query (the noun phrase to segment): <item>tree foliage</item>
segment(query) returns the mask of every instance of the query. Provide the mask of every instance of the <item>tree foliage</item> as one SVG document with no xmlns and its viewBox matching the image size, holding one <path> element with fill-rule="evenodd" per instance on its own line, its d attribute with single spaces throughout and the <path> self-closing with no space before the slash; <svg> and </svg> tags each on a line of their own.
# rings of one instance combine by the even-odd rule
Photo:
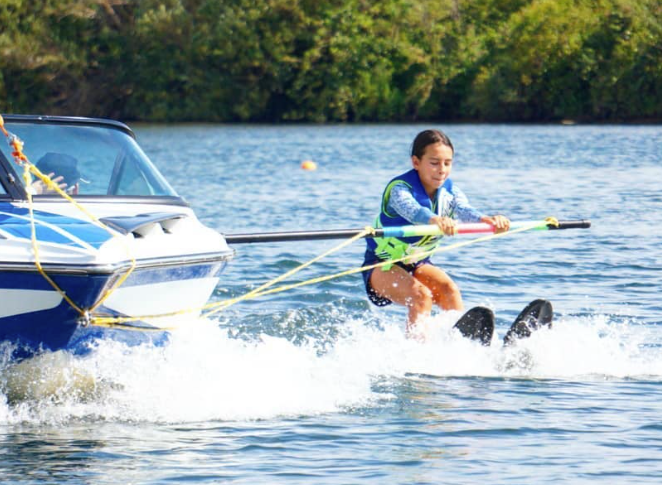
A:
<svg viewBox="0 0 662 485">
<path fill-rule="evenodd" d="M 662 4 L 655 0 L 140 0 L 4 0 L 0 5 L 0 110 L 6 112 L 32 112 L 160 121 L 188 120 L 227 121 L 388 121 L 433 120 L 540 121 L 566 119 L 601 121 L 658 120 L 662 117 Z"/>
</svg>

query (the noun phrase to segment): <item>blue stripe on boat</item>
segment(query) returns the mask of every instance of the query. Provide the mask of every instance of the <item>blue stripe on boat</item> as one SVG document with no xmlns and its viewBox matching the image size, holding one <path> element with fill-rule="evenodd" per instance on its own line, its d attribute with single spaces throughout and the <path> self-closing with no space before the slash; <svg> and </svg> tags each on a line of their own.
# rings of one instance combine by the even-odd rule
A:
<svg viewBox="0 0 662 485">
<path fill-rule="evenodd" d="M 74 239 L 83 241 L 93 248 L 98 249 L 113 236 L 110 233 L 88 221 L 37 210 L 33 212 L 36 224 L 36 234 L 39 241 L 75 247 L 85 247 Z M 31 239 L 31 232 L 28 209 L 16 207 L 9 203 L 0 203 L 0 226 L 4 232 L 14 237 L 22 239 Z M 68 233 L 70 237 L 47 226 L 42 224 L 51 224 Z"/>
</svg>

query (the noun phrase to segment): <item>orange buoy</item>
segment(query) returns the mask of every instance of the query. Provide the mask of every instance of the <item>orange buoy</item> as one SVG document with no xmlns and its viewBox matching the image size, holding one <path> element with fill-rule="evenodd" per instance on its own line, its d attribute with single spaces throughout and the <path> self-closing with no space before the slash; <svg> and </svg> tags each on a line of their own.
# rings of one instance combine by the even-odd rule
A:
<svg viewBox="0 0 662 485">
<path fill-rule="evenodd" d="M 305 170 L 312 171 L 317 169 L 317 165 L 314 161 L 310 160 L 306 160 L 301 163 L 301 169 Z"/>
</svg>

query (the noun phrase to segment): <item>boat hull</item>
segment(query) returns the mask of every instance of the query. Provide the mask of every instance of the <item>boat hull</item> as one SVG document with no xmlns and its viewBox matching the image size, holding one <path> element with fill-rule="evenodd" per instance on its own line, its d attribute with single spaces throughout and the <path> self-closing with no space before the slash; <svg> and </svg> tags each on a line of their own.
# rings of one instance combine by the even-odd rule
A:
<svg viewBox="0 0 662 485">
<path fill-rule="evenodd" d="M 154 263 L 137 267 L 123 284 L 105 295 L 126 269 L 109 272 L 95 272 L 91 268 L 48 274 L 76 305 L 85 310 L 91 309 L 104 296 L 104 300 L 89 316 L 128 317 L 135 319 L 129 322 L 99 325 L 82 317 L 79 311 L 73 307 L 37 271 L 0 271 L 0 340 L 12 344 L 12 357 L 23 357 L 44 351 L 65 350 L 75 354 L 88 353 L 99 339 L 110 339 L 130 345 L 149 343 L 158 345 L 167 342 L 170 331 L 183 319 L 197 316 L 216 287 L 221 273 L 231 255 L 222 254 L 208 260 L 181 264 Z"/>
</svg>

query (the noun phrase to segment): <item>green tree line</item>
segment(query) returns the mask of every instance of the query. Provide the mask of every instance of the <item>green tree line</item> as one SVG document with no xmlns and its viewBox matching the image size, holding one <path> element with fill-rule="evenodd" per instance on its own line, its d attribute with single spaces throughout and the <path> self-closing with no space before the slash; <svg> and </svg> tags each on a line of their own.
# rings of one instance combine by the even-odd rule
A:
<svg viewBox="0 0 662 485">
<path fill-rule="evenodd" d="M 127 120 L 174 121 L 410 121 L 415 120 L 548 121 L 567 119 L 590 121 L 638 121 L 662 119 L 662 2 L 658 0 L 0 0 L 0 112 L 58 114 L 110 117 Z"/>
</svg>

